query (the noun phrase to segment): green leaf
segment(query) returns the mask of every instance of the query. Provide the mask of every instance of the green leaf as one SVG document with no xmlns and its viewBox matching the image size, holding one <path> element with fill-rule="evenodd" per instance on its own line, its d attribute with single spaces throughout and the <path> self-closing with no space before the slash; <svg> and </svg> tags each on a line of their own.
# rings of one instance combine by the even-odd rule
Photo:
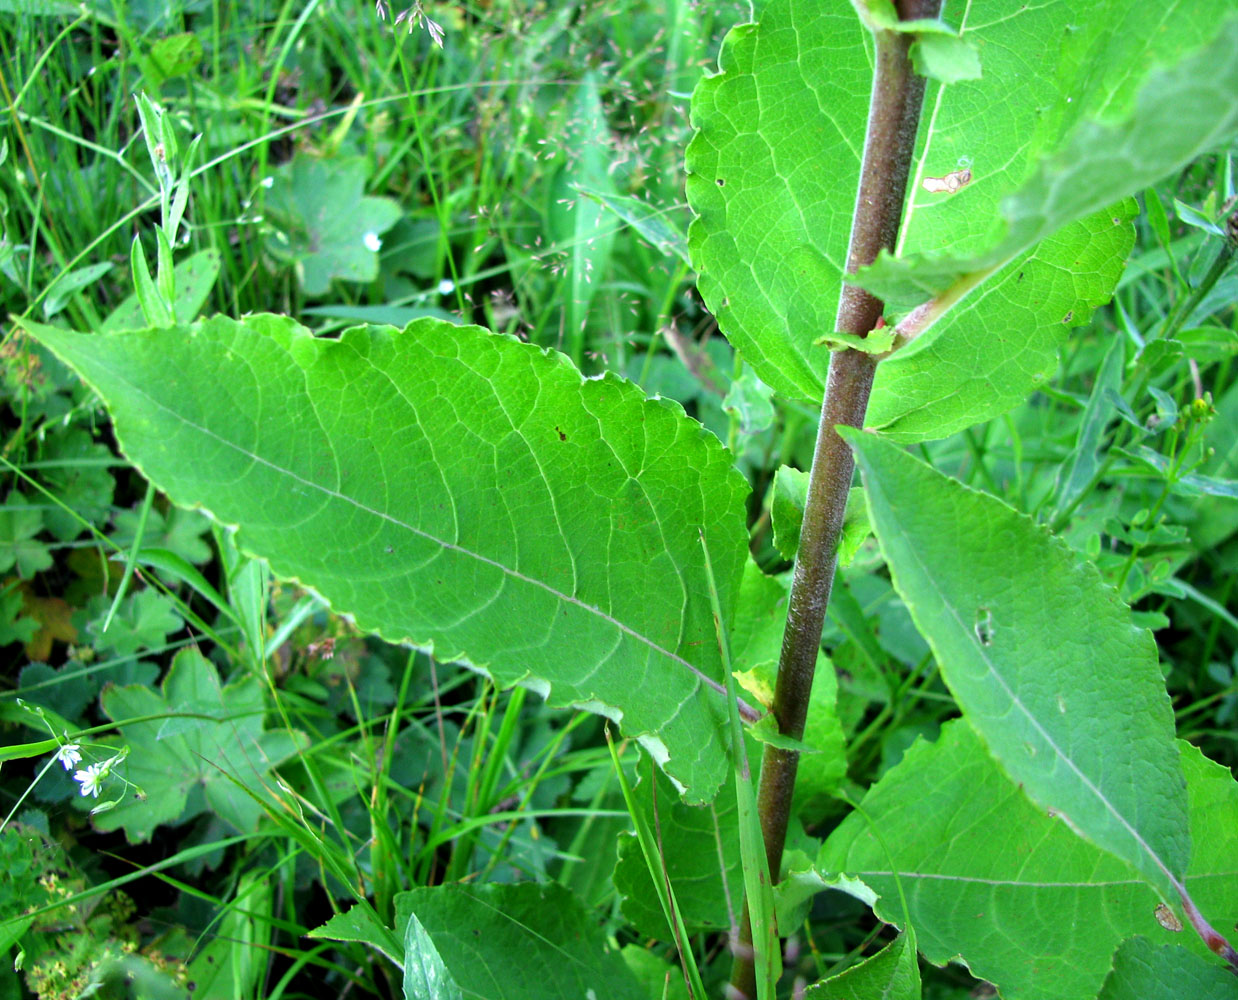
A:
<svg viewBox="0 0 1238 1000">
<path fill-rule="evenodd" d="M 28 702 L 45 706 L 67 720 L 78 720 L 86 708 L 98 693 L 98 684 L 95 675 L 84 670 L 81 664 L 70 662 L 55 669 L 43 663 L 31 663 L 21 669 L 18 681 L 18 696 Z"/>
<path fill-rule="evenodd" d="M 807 497 L 809 473 L 782 465 L 776 472 L 771 510 L 775 547 L 785 559 L 794 559 L 798 551 L 801 526 Z M 859 548 L 872 532 L 862 488 L 852 488 L 849 493 L 838 557 L 839 565 L 844 567 L 850 564 Z"/>
<path fill-rule="evenodd" d="M 723 48 L 720 75 L 702 81 L 693 99 L 693 119 L 699 130 L 688 150 L 688 200 L 699 217 L 688 234 L 703 296 L 726 334 L 766 382 L 784 395 L 819 400 L 827 358 L 810 345 L 823 331 L 833 330 L 856 188 L 871 85 L 871 40 L 850 12 L 803 0 L 773 0 L 762 7 L 761 23 L 733 30 Z M 948 345 L 959 334 L 967 339 L 938 365 L 921 364 L 913 377 L 898 353 L 880 366 L 873 401 L 881 426 L 911 414 L 903 433 L 919 438 L 942 434 L 1016 405 L 1053 369 L 1064 326 L 1084 322 L 1090 309 L 1108 298 L 1132 239 L 1129 226 L 1114 227 L 1109 213 L 1092 219 L 1021 263 L 1015 259 L 996 293 L 972 296 L 967 309 L 948 315 L 929 333 Z M 1056 62 L 1027 58 L 1039 46 L 1073 40 L 1075 10 L 1059 5 L 1028 5 L 1014 12 L 995 0 L 972 3 L 962 40 L 982 51 L 985 77 L 930 90 L 900 253 L 915 253 L 963 243 L 987 230 L 1000 198 L 1030 170 L 1047 94 L 1061 93 L 1061 108 L 1083 93 L 1086 80 L 1058 83 Z M 964 174 L 971 180 L 963 187 L 932 182 Z M 926 387 L 924 370 L 935 367 L 936 379 Z M 952 426 L 938 427 L 939 417 L 951 417 Z"/>
<path fill-rule="evenodd" d="M 733 664 L 741 683 L 765 706 L 771 704 L 786 620 L 790 574 L 775 577 L 767 576 L 749 559 L 745 569 L 733 622 L 731 641 Z M 810 696 L 803 742 L 812 752 L 800 760 L 795 791 L 794 811 L 807 823 L 813 820 L 823 801 L 834 792 L 846 773 L 845 737 L 836 711 L 837 679 L 833 665 L 825 653 L 819 653 Z"/>
<path fill-rule="evenodd" d="M 1138 208 L 1132 200 L 1069 225 L 1009 264 L 918 339 L 879 364 L 865 424 L 903 442 L 941 438 L 1013 408 L 1058 371 L 1058 352 L 1072 328 L 1088 323 L 1094 309 L 1109 299 L 1134 240 L 1130 223 Z"/>
<path fill-rule="evenodd" d="M 763 7 L 760 25 L 741 25 L 727 34 L 720 57 L 721 74 L 702 79 L 694 92 L 691 115 L 698 132 L 687 149 L 687 196 L 698 217 L 689 228 L 689 251 L 700 276 L 698 288 L 722 330 L 764 382 L 786 397 L 820 400 L 829 351 L 813 347 L 814 339 L 833 329 L 855 195 L 871 84 L 870 37 L 849 8 L 799 0 L 772 0 Z"/>
<path fill-rule="evenodd" d="M 123 800 L 113 809 L 94 818 L 96 828 L 105 831 L 123 828 L 131 844 L 149 839 L 157 826 L 187 820 L 207 810 L 243 832 L 254 831 L 263 809 L 261 802 L 270 800 L 268 771 L 308 743 L 302 735 L 284 730 L 263 731 L 265 708 L 261 681 L 252 676 L 222 688 L 215 666 L 194 649 L 184 649 L 176 655 L 158 693 L 144 686 L 110 687 L 101 696 L 106 716 L 120 724 L 122 740 L 131 752 L 121 766 L 124 777 L 141 791 L 129 788 Z"/>
<path fill-rule="evenodd" d="M 268 560 L 275 574 L 309 585 L 363 628 L 487 671 L 502 687 L 523 682 L 559 705 L 582 705 L 621 721 L 625 734 L 640 739 L 697 802 L 709 799 L 729 772 L 718 654 L 697 530 L 704 529 L 727 615 L 746 555 L 745 484 L 719 442 L 670 402 L 646 400 L 638 387 L 612 376 L 587 381 L 561 356 L 474 328 L 421 319 L 404 330 L 355 327 L 337 340 L 318 340 L 286 317 L 254 316 L 241 323 L 219 317 L 190 328 L 84 336 L 37 325 L 27 329 L 76 367 L 108 402 L 122 449 L 178 505 L 203 508 L 237 531 L 240 549 Z"/>
<path fill-rule="evenodd" d="M 65 432 L 50 436 L 41 458 L 49 464 L 42 476 L 48 488 L 64 506 L 51 506 L 44 513 L 44 520 L 50 532 L 60 541 L 72 541 L 86 531 L 89 525 L 101 523 L 110 510 L 115 487 L 110 468 L 116 461 L 113 454 L 106 445 L 94 441 L 89 432 L 82 428 L 72 428 Z"/>
<path fill-rule="evenodd" d="M 963 711 L 1001 765 L 1037 801 L 1090 840 L 1129 862 L 1171 899 L 1192 851 L 1186 820 L 1186 795 L 1174 740 L 1174 723 L 1152 635 L 1132 625 L 1130 613 L 1092 565 L 1079 565 L 1069 547 L 996 498 L 967 489 L 875 435 L 841 428 L 862 470 L 872 520 L 896 586 L 920 631 L 931 644 L 942 674 Z"/>
<path fill-rule="evenodd" d="M 33 618 L 21 616 L 24 602 L 21 592 L 12 585 L 0 592 L 0 646 L 15 643 L 28 644 L 39 630 L 39 622 Z M 36 666 L 42 666 L 47 670 L 51 670 L 41 664 L 30 664 L 23 672 Z"/>
<path fill-rule="evenodd" d="M 838 975 L 814 984 L 803 993 L 804 1000 L 921 1000 L 921 983 L 914 935 L 910 931 L 900 935 L 877 953 Z"/>
<path fill-rule="evenodd" d="M 846 872 L 838 887 L 874 906 L 879 918 L 902 925 L 904 918 L 898 887 L 901 883 L 920 950 L 928 960 L 940 965 L 960 957 L 976 976 L 993 982 L 1006 1000 L 1072 1000 L 1095 996 L 1109 971 L 1114 950 L 1128 936 L 1144 933 L 1157 942 L 1179 944 L 1202 958 L 1220 964 L 1195 934 L 1169 932 L 1157 921 L 1158 894 L 1124 862 L 1081 839 L 1062 821 L 1036 806 L 1001 771 L 965 721 L 946 723 L 936 744 L 920 741 L 865 795 L 861 811 L 848 816 L 822 847 L 815 871 L 819 888 Z M 1207 760 L 1194 747 L 1181 743 L 1182 762 L 1188 781 L 1190 827 L 1196 847 L 1184 880 L 1204 915 L 1233 913 L 1234 855 L 1238 848 L 1238 787 L 1227 769 Z M 1185 991 L 1180 996 L 1203 997 L 1211 994 Z"/>
<path fill-rule="evenodd" d="M 62 311 L 74 294 L 87 286 L 95 283 L 112 268 L 111 262 L 101 262 L 63 273 L 53 281 L 46 291 L 43 300 L 42 310 L 45 318 L 50 318 Z"/>
<path fill-rule="evenodd" d="M 1052 519 L 1055 523 L 1080 499 L 1089 485 L 1100 464 L 1100 446 L 1103 434 L 1114 415 L 1114 408 L 1111 397 L 1120 393 L 1124 360 L 1124 338 L 1114 335 L 1106 352 L 1081 418 L 1074 446 L 1066 463 L 1060 468 L 1055 485 L 1057 496 Z"/>
<path fill-rule="evenodd" d="M 80 5 L 64 0 L 0 0 L 0 13 L 13 14 L 25 16 L 50 17 L 77 16 L 80 12 Z"/>
<path fill-rule="evenodd" d="M 645 1000 L 645 995 L 618 954 L 609 950 L 600 923 L 562 886 L 525 883 L 510 885 L 457 883 L 399 893 L 395 899 L 397 932 L 417 942 L 422 952 L 422 968 L 427 968 L 425 942 L 431 945 L 438 958 L 430 963 L 437 973 L 444 971 L 457 985 L 462 995 L 481 1000 L 577 1000 L 591 996 L 621 1000 Z M 412 964 L 406 956 L 406 997 L 441 995 L 410 992 L 407 976 Z M 408 932 L 408 922 L 415 918 L 422 930 Z"/>
<path fill-rule="evenodd" d="M 1175 5 L 1172 30 L 1163 30 L 1164 10 L 1127 0 L 1114 0 L 1092 9 L 1082 25 L 1069 7 L 1022 8 L 1000 32 L 1000 37 L 1024 40 L 1020 50 L 1005 55 L 1028 71 L 1001 85 L 1012 98 L 1016 89 L 1029 95 L 1025 103 L 1010 99 L 996 136 L 987 116 L 977 114 L 976 100 L 996 96 L 990 84 L 1007 66 L 991 64 L 999 36 L 980 29 L 975 36 L 985 42 L 986 74 L 977 91 L 952 87 L 939 111 L 925 159 L 933 162 L 937 143 L 948 143 L 953 157 L 964 151 L 993 165 L 988 175 L 978 161 L 971 165 L 976 178 L 959 197 L 956 212 L 976 216 L 970 223 L 937 220 L 938 244 L 952 247 L 946 254 L 915 254 L 915 238 L 926 223 L 916 218 L 920 198 L 910 206 L 906 247 L 913 252 L 896 259 L 884 253 L 873 266 L 861 272 L 858 283 L 898 309 L 909 308 L 973 276 L 998 270 L 1062 227 L 1136 193 L 1205 152 L 1225 143 L 1238 129 L 1238 17 L 1219 21 L 1215 4 L 1189 0 Z M 1059 59 L 1027 59 L 1028 51 L 1039 42 L 1061 45 Z M 1141 80 L 1130 68 L 1160 66 Z M 1017 152 L 1017 160 L 1001 157 L 1003 145 Z M 993 228 L 988 221 L 1000 203 L 1000 222 Z"/>
<path fill-rule="evenodd" d="M 140 236 L 135 235 L 131 247 L 131 269 L 136 295 L 146 326 L 169 327 L 175 322 L 170 302 L 166 301 L 152 278 L 142 245 Z"/>
<path fill-rule="evenodd" d="M 0 574 L 16 567 L 22 579 L 30 579 L 36 573 L 51 567 L 53 561 L 47 546 L 34 539 L 43 528 L 43 511 L 30 504 L 20 492 L 14 490 L 9 493 L 0 509 Z"/>
<path fill-rule="evenodd" d="M 320 160 L 300 154 L 274 172 L 274 183 L 267 196 L 266 213 L 281 231 L 267 240 L 267 250 L 279 259 L 294 263 L 299 282 L 307 295 L 326 296 L 334 279 L 368 283 L 378 277 L 378 239 L 402 217 L 401 207 L 389 198 L 363 196 L 368 173 L 365 159 Z"/>
<path fill-rule="evenodd" d="M 157 90 L 162 83 L 169 79 L 187 75 L 196 67 L 203 57 L 203 45 L 198 36 L 192 33 L 182 33 L 158 39 L 151 46 L 148 58 L 142 61 L 143 74 L 153 88 Z"/>
<path fill-rule="evenodd" d="M 653 783 L 645 776 L 633 791 L 649 828 L 655 832 L 666 873 L 671 882 L 684 926 L 691 933 L 727 930 L 739 921 L 735 911 L 744 893 L 734 783 L 727 783 L 711 803 L 701 806 L 683 805 L 670 781 L 657 771 Z M 674 941 L 637 837 L 630 834 L 619 837 L 618 858 L 613 877 L 614 887 L 622 899 L 622 914 L 641 934 L 665 941 Z"/>
<path fill-rule="evenodd" d="M 111 652 L 120 657 L 133 656 L 147 650 L 165 648 L 168 636 L 182 628 L 182 620 L 172 599 L 151 588 L 130 595 L 121 604 L 109 623 L 106 631 L 102 631 L 107 615 L 102 613 L 88 624 L 87 631 L 93 636 L 96 649 Z"/>
<path fill-rule="evenodd" d="M 1238 1000 L 1238 979 L 1228 970 L 1215 962 L 1210 962 L 1178 946 L 1155 943 L 1145 936 L 1137 936 L 1124 941 L 1115 956 L 1113 968 L 1097 1000 L 1179 1000 L 1184 997 L 1208 998 L 1212 1000 Z"/>
<path fill-rule="evenodd" d="M 743 433 L 752 434 L 767 430 L 774 422 L 775 410 L 772 398 L 772 390 L 762 382 L 746 364 L 739 378 L 735 379 L 722 402 L 723 411 L 734 414 L 739 420 Z"/>
<path fill-rule="evenodd" d="M 653 951 L 635 944 L 623 946 L 621 953 L 623 959 L 636 978 L 645 987 L 647 1000 L 692 1000 L 681 969 Z"/>
<path fill-rule="evenodd" d="M 173 267 L 177 296 L 174 304 L 178 321 L 182 323 L 191 322 L 197 318 L 213 287 L 221 269 L 221 259 L 219 251 L 214 249 L 205 249 L 194 254 Z M 139 329 L 147 326 L 136 292 L 127 298 L 108 315 L 100 328 L 101 332 L 126 329 Z"/>
<path fill-rule="evenodd" d="M 367 944 L 386 956 L 398 965 L 407 951 L 407 941 L 402 950 L 399 946 L 399 940 L 392 931 L 380 922 L 372 907 L 366 903 L 357 903 L 344 912 L 336 914 L 324 924 L 307 932 L 306 936 L 310 938 Z"/>
<path fill-rule="evenodd" d="M 463 994 L 460 987 L 447 968 L 432 939 L 420 922 L 415 912 L 408 915 L 404 939 L 404 967 L 403 990 L 406 1000 L 462 1000 Z"/>
<path fill-rule="evenodd" d="M 1175 198 L 1174 203 L 1176 215 L 1185 224 L 1194 228 L 1200 229 L 1210 234 L 1225 239 L 1227 234 L 1223 228 L 1198 210 L 1186 204 Z"/>
<path fill-rule="evenodd" d="M 910 55 L 916 72 L 921 75 L 948 84 L 969 80 L 979 80 L 982 75 L 981 61 L 976 47 L 968 41 L 952 35 L 934 32 L 927 32 L 918 36 L 911 48 Z"/>
<path fill-rule="evenodd" d="M 170 552 L 191 564 L 202 565 L 210 561 L 213 551 L 204 538 L 210 529 L 210 522 L 198 512 L 172 507 L 165 516 L 156 509 L 149 510 L 142 540 L 143 549 L 156 548 Z M 134 541 L 141 514 L 136 510 L 121 510 L 116 515 L 110 540 L 123 549 L 129 548 Z"/>
<path fill-rule="evenodd" d="M 578 181 L 575 186 L 578 191 L 605 207 L 664 255 L 677 257 L 685 264 L 690 264 L 687 246 L 687 239 L 669 208 L 659 207 L 637 197 L 617 194 L 612 190 L 599 190 Z"/>
<path fill-rule="evenodd" d="M 1212 449 L 1212 456 L 1200 470 L 1219 478 L 1238 478 L 1238 434 L 1233 434 L 1233 428 L 1238 425 L 1238 383 L 1234 383 L 1215 404 L 1217 412 L 1206 428 L 1204 434 L 1204 449 Z M 1225 498 L 1201 496 L 1192 503 L 1193 517 L 1190 526 L 1191 540 L 1201 550 L 1214 549 L 1238 530 L 1238 505 Z"/>
</svg>

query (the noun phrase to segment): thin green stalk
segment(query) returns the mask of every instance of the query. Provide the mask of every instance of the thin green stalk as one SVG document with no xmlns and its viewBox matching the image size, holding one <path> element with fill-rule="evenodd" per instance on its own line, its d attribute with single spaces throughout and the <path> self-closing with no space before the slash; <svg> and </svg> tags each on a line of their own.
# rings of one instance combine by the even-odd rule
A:
<svg viewBox="0 0 1238 1000">
<path fill-rule="evenodd" d="M 853 455 L 834 429 L 839 424 L 862 428 L 877 360 L 870 354 L 849 349 L 832 353 L 806 502 L 772 709 L 782 734 L 799 741 L 802 737 L 854 464 Z M 913 72 L 909 57 L 911 35 L 879 30 L 875 32 L 876 58 L 871 104 L 848 255 L 849 274 L 873 262 L 880 250 L 895 248 L 926 83 Z M 771 877 L 779 878 L 798 764 L 798 753 L 767 746 L 763 755 L 758 805 Z M 863 337 L 879 325 L 884 303 L 855 285 L 843 285 L 835 330 Z M 731 983 L 738 995 L 749 998 L 755 996 L 756 972 L 751 956 L 751 928 L 746 907 Z M 900 19 L 937 18 L 941 0 L 898 0 Z"/>
</svg>

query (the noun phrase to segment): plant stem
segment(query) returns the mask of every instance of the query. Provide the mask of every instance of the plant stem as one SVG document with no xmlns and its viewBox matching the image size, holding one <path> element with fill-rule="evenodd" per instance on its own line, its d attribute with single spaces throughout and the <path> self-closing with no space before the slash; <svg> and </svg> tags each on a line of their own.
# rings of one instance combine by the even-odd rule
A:
<svg viewBox="0 0 1238 1000">
<path fill-rule="evenodd" d="M 807 496 L 772 709 L 782 734 L 797 740 L 802 738 L 848 493 L 855 468 L 852 453 L 833 428 L 840 424 L 862 427 L 877 361 L 870 353 L 847 349 L 832 353 Z M 895 31 L 875 31 L 876 61 L 866 138 L 846 268 L 850 274 L 873 262 L 881 248 L 893 250 L 898 233 L 926 81 L 914 74 L 908 54 L 912 36 Z M 771 878 L 779 879 L 799 754 L 766 745 L 762 761 L 758 807 Z M 884 303 L 857 286 L 843 285 L 835 330 L 863 337 L 878 326 Z M 748 913 L 746 905 L 731 981 L 735 994 L 747 998 L 755 997 L 755 978 Z M 901 20 L 938 17 L 941 0 L 897 0 Z"/>
</svg>

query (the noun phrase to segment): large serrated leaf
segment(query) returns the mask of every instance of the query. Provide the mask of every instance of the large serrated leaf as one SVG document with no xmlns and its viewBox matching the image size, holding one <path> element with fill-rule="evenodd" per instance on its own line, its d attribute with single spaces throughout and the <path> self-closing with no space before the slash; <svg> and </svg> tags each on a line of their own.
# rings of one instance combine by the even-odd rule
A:
<svg viewBox="0 0 1238 1000">
<path fill-rule="evenodd" d="M 860 274 L 859 283 L 897 308 L 906 308 L 940 293 L 968 275 L 999 269 L 1060 228 L 1136 193 L 1196 157 L 1226 142 L 1238 128 L 1238 16 L 1220 21 L 1216 3 L 1194 0 L 1155 5 L 1126 0 L 1093 4 L 1082 19 L 1076 6 L 1059 2 L 1026 6 L 999 24 L 985 24 L 988 3 L 974 5 L 969 15 L 985 61 L 985 81 L 946 89 L 937 108 L 918 176 L 955 168 L 962 155 L 973 179 L 955 195 L 926 194 L 921 183 L 908 210 L 902 258 L 884 256 Z M 977 102 L 992 100 L 994 85 L 1009 89 L 1002 121 L 997 126 L 976 111 Z"/>
<path fill-rule="evenodd" d="M 1108 210 L 1072 223 L 1008 265 L 952 311 L 943 322 L 878 366 L 865 424 L 898 441 L 939 439 L 1015 407 L 1058 371 L 1058 351 L 1072 328 L 1088 323 L 1095 308 L 1108 300 L 1133 245 L 1134 233 L 1129 221 L 1137 214 L 1137 204 L 1132 199 Z"/>
<path fill-rule="evenodd" d="M 1201 83 L 1200 103 L 1172 125 L 1177 147 L 1132 168 L 1099 159 L 1122 148 L 1141 154 L 1133 134 L 1113 145 L 1137 108 L 1136 89 L 1153 64 L 1172 65 L 1217 33 L 1215 5 L 1199 0 L 1160 5 L 1114 0 L 1087 6 L 1050 2 L 1012 7 L 1003 0 L 948 4 L 944 16 L 981 55 L 982 77 L 945 86 L 930 83 L 898 258 L 864 272 L 860 282 L 898 307 L 911 307 L 979 268 L 979 290 L 943 316 L 912 351 L 900 352 L 878 367 L 869 422 L 906 441 L 938 437 L 1007 411 L 1053 373 L 1062 340 L 1111 294 L 1132 241 L 1130 194 L 1228 134 L 1234 86 L 1225 73 Z M 771 0 L 761 6 L 761 23 L 737 28 L 723 46 L 720 75 L 703 80 L 693 98 L 693 118 L 699 132 L 688 149 L 688 198 L 698 217 L 688 237 L 703 296 L 725 333 L 765 381 L 786 396 L 818 400 L 822 392 L 827 353 L 812 342 L 833 330 L 856 188 L 871 80 L 871 45 L 848 3 L 813 0 Z M 1198 62 L 1178 68 L 1178 101 L 1188 101 L 1189 80 L 1224 62 L 1238 46 L 1218 40 Z M 1008 234 L 998 210 L 1015 191 L 1023 221 Z M 1149 87 L 1171 79 L 1166 69 Z"/>
<path fill-rule="evenodd" d="M 763 7 L 760 25 L 742 25 L 727 35 L 720 58 L 722 73 L 702 80 L 694 93 L 691 116 L 698 130 L 687 151 L 687 198 L 698 216 L 689 229 L 689 250 L 699 273 L 699 290 L 724 332 L 767 385 L 792 398 L 820 399 L 829 353 L 812 342 L 833 329 L 857 184 L 871 80 L 867 35 L 848 4 L 774 0 Z"/>
<path fill-rule="evenodd" d="M 1128 862 L 1171 899 L 1190 857 L 1191 843 L 1186 821 L 1186 793 L 1174 739 L 1174 721 L 1151 634 L 1133 625 L 1129 611 L 1091 565 L 1080 565 L 1066 545 L 996 498 L 967 489 L 877 435 L 840 428 L 862 470 L 872 522 L 896 585 L 962 710 L 1001 765 L 1031 796 L 1090 840 Z"/>
<path fill-rule="evenodd" d="M 585 381 L 563 356 L 481 330 L 423 318 L 405 329 L 358 327 L 334 341 L 317 339 L 286 317 L 256 316 L 241 322 L 219 317 L 191 327 L 87 336 L 28 323 L 29 331 L 77 369 L 110 406 L 119 440 L 130 459 L 179 505 L 203 507 L 224 524 L 239 526 L 238 543 L 282 576 L 300 580 L 368 630 L 486 670 L 503 686 L 524 682 L 560 705 L 580 705 L 622 721 L 624 732 L 640 739 L 696 802 L 710 798 L 728 772 L 721 676 L 698 530 L 708 543 L 725 609 L 729 609 L 745 557 L 744 484 L 721 445 L 672 403 L 646 400 L 636 386 L 612 376 Z"/>
<path fill-rule="evenodd" d="M 901 925 L 904 921 L 903 896 L 924 957 L 940 965 L 961 956 L 975 975 L 992 981 L 1007 1000 L 1075 1000 L 1096 996 L 1109 971 L 1114 950 L 1128 936 L 1142 933 L 1158 944 L 1182 945 L 1194 960 L 1229 975 L 1194 933 L 1169 931 L 1157 918 L 1158 895 L 1132 868 L 1086 842 L 1029 800 L 1000 770 L 969 726 L 961 721 L 946 724 L 936 744 L 920 742 L 866 794 L 861 811 L 850 815 L 823 845 L 814 873 L 793 874 L 792 879 L 825 887 L 841 872 L 851 876 L 838 886 L 875 906 L 878 917 Z M 1232 916 L 1238 885 L 1238 787 L 1226 768 L 1207 760 L 1192 746 L 1180 744 L 1190 799 L 1189 820 L 1196 848 L 1184 881 L 1205 915 Z M 1182 997 L 1211 995 L 1187 992 Z"/>
</svg>

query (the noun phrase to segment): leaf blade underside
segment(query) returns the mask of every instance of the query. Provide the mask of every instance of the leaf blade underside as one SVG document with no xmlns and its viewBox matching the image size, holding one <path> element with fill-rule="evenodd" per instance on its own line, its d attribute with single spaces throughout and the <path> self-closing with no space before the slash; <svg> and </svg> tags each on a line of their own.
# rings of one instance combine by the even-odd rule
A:
<svg viewBox="0 0 1238 1000">
<path fill-rule="evenodd" d="M 560 705 L 578 705 L 621 719 L 626 734 L 639 737 L 696 802 L 710 798 L 728 772 L 721 677 L 696 529 L 703 528 L 728 608 L 746 553 L 743 513 L 745 486 L 720 444 L 672 403 L 645 400 L 637 387 L 614 377 L 586 381 L 562 356 L 483 331 L 423 318 L 406 328 L 354 328 L 337 341 L 318 340 L 286 317 L 258 316 L 239 322 L 219 317 L 191 327 L 90 337 L 32 324 L 29 330 L 79 371 L 110 404 L 119 441 L 129 458 L 179 505 L 202 507 L 224 524 L 239 526 L 238 543 L 282 575 L 312 588 L 365 629 L 486 671 L 503 687 L 522 681 Z"/>
</svg>

